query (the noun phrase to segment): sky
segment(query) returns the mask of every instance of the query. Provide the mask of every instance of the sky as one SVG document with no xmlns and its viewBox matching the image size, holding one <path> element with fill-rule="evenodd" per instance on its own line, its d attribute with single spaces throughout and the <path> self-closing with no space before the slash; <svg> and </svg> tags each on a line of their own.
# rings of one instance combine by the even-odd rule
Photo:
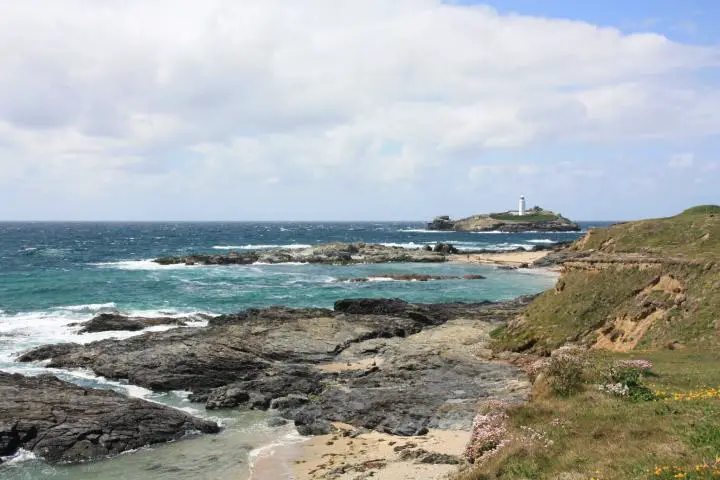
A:
<svg viewBox="0 0 720 480">
<path fill-rule="evenodd" d="M 695 204 L 720 203 L 720 3 L 715 0 L 606 0 L 598 3 L 573 0 L 498 0 L 489 2 L 421 0 L 0 0 L 0 220 L 426 220 L 437 215 L 459 216 L 515 208 L 519 196 L 576 220 L 621 220 L 672 215 Z"/>
</svg>

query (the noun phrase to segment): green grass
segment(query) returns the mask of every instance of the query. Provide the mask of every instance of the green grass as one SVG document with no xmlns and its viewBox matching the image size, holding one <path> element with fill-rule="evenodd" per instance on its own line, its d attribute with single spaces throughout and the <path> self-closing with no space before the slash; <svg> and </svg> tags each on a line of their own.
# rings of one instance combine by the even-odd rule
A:
<svg viewBox="0 0 720 480">
<path fill-rule="evenodd" d="M 645 220 L 615 225 L 608 228 L 594 230 L 582 241 L 575 245 L 578 250 L 596 250 L 619 253 L 643 253 L 664 256 L 681 256 L 700 259 L 720 258 L 720 206 L 701 206 L 689 209 L 679 215 L 668 218 Z"/>
<path fill-rule="evenodd" d="M 553 214 L 539 214 L 525 215 L 521 216 L 509 214 L 491 214 L 490 217 L 495 220 L 523 223 L 538 222 L 543 222 L 560 220 L 562 218 L 557 215 Z"/>
<path fill-rule="evenodd" d="M 710 399 L 685 401 L 663 400 L 635 403 L 600 392 L 593 385 L 587 385 L 582 393 L 566 398 L 547 396 L 533 399 L 529 404 L 509 409 L 509 425 L 516 439 L 527 437 L 528 427 L 540 435 L 540 439 L 520 442 L 516 440 L 487 464 L 472 469 L 459 477 L 464 480 L 493 479 L 640 479 L 655 478 L 654 471 L 657 466 L 677 467 L 683 471 L 694 470 L 696 465 L 716 458 L 720 453 L 720 399 Z M 645 358 L 653 361 L 655 375 L 644 380 L 654 390 L 685 392 L 720 385 L 720 351 L 662 351 L 637 353 L 630 355 L 599 353 L 597 361 L 622 358 Z M 699 476 L 686 478 L 712 478 Z"/>
</svg>

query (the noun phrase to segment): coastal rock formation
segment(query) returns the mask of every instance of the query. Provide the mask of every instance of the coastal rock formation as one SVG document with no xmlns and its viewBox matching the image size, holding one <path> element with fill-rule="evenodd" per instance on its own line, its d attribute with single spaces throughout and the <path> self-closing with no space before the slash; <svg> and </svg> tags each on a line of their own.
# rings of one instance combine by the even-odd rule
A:
<svg viewBox="0 0 720 480">
<path fill-rule="evenodd" d="M 487 362 L 481 355 L 490 330 L 513 316 L 531 301 L 528 297 L 505 303 L 412 305 L 399 299 L 354 299 L 337 301 L 335 310 L 274 308 L 255 309 L 211 319 L 207 327 L 151 332 L 125 340 L 105 340 L 84 345 L 67 344 L 42 347 L 22 355 L 20 361 L 50 360 L 48 366 L 60 368 L 87 368 L 108 378 L 127 379 L 134 384 L 162 391 L 181 389 L 192 391 L 191 400 L 205 402 L 208 408 L 277 408 L 283 417 L 294 420 L 301 433 L 325 433 L 331 420 L 403 435 L 414 435 L 432 427 L 450 428 L 470 426 L 477 400 L 498 397 L 511 401 L 520 399 L 525 392 L 520 373 L 515 367 Z"/>
<path fill-rule="evenodd" d="M 175 257 L 163 257 L 153 261 L 162 265 L 182 264 L 191 265 L 244 265 L 256 263 L 267 263 L 271 264 L 297 262 L 302 263 L 325 264 L 369 264 L 403 262 L 426 263 L 435 263 L 447 261 L 446 255 L 458 251 L 451 245 L 443 244 L 443 248 L 436 251 L 429 251 L 421 249 L 407 249 L 402 247 L 360 243 L 356 244 L 337 243 L 298 249 L 276 248 L 242 252 L 233 251 L 226 254 L 203 254 Z"/>
<path fill-rule="evenodd" d="M 109 331 L 138 331 L 151 326 L 166 325 L 185 326 L 187 319 L 182 318 L 168 317 L 144 318 L 146 317 L 130 317 L 125 315 L 114 313 L 100 313 L 90 320 L 82 324 L 82 328 L 78 333 L 89 333 Z"/>
<path fill-rule="evenodd" d="M 77 462 L 120 453 L 146 445 L 175 440 L 194 432 L 215 433 L 219 431 L 218 425 L 213 422 L 193 417 L 181 411 L 143 400 L 128 397 L 114 391 L 85 388 L 65 382 L 51 376 L 28 377 L 0 372 L 0 456 L 11 456 L 22 447 L 51 462 Z"/>
<path fill-rule="evenodd" d="M 534 231 L 549 232 L 571 232 L 580 231 L 579 225 L 558 214 L 547 211 L 521 216 L 506 214 L 482 214 L 456 220 L 452 220 L 447 216 L 436 217 L 425 227 L 429 230 L 446 231 L 480 232 L 497 231 L 511 233 Z"/>
<path fill-rule="evenodd" d="M 543 294 L 521 315 L 511 321 L 505 330 L 496 336 L 496 349 L 546 354 L 569 341 L 591 347 L 625 352 L 638 347 L 649 348 L 682 344 L 713 345 L 717 338 L 717 315 L 720 295 L 720 206 L 699 206 L 672 217 L 623 223 L 600 229 L 592 229 L 581 239 L 568 248 L 552 253 L 535 262 L 535 266 L 558 265 L 562 266 L 562 275 L 554 289 Z"/>
</svg>

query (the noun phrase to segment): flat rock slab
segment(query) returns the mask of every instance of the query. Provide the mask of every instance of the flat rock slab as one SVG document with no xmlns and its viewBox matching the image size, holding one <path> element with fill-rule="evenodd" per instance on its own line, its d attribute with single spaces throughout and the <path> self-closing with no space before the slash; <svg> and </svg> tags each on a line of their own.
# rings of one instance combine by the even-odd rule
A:
<svg viewBox="0 0 720 480">
<path fill-rule="evenodd" d="M 116 454 L 148 445 L 180 439 L 190 433 L 215 433 L 220 430 L 215 422 L 193 417 L 179 410 L 123 395 L 114 391 L 84 388 L 58 379 L 52 376 L 27 377 L 0 372 L 0 456 L 11 456 L 21 447 L 51 462 L 79 462 Z"/>
</svg>

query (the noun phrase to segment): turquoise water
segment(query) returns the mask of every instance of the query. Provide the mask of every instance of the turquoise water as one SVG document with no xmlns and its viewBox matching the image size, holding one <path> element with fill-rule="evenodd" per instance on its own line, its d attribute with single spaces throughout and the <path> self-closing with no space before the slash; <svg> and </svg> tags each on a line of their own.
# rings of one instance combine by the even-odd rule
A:
<svg viewBox="0 0 720 480">
<path fill-rule="evenodd" d="M 23 365 L 13 362 L 18 353 L 34 346 L 60 342 L 87 342 L 109 337 L 123 338 L 137 333 L 119 332 L 78 335 L 74 323 L 84 321 L 101 311 L 118 311 L 140 315 L 186 315 L 233 312 L 247 308 L 275 305 L 331 307 L 337 299 L 353 297 L 399 297 L 412 302 L 434 302 L 500 300 L 541 291 L 553 285 L 555 276 L 533 271 L 501 271 L 488 266 L 453 264 L 408 264 L 333 266 L 299 264 L 231 266 L 160 266 L 149 261 L 159 256 L 285 246 L 298 247 L 323 243 L 359 241 L 416 247 L 447 241 L 463 249 L 485 248 L 506 250 L 579 238 L 575 233 L 484 234 L 424 231 L 421 223 L 401 223 L 0 223 L 0 369 L 32 375 L 49 371 L 41 365 Z M 222 420 L 229 426 L 223 434 L 124 455 L 118 458 L 83 467 L 51 467 L 35 460 L 0 469 L 0 478 L 131 478 L 135 479 L 222 478 L 227 470 L 234 472 L 232 478 L 246 478 L 247 450 L 237 454 L 237 464 L 219 460 L 215 469 L 199 475 L 196 467 L 209 455 L 242 445 L 254 448 L 281 434 L 263 427 L 260 418 L 238 413 Z M 84 371 L 50 371 L 65 379 L 88 386 L 111 388 L 205 415 L 201 407 L 188 403 L 184 392 L 159 394 L 118 382 L 104 380 Z M 410 272 L 442 275 L 485 274 L 486 280 L 414 282 L 382 281 L 351 283 L 338 280 L 356 277 L 381 277 L 385 274 Z M 186 466 L 179 459 L 171 470 L 154 467 L 152 461 L 169 462 L 177 455 L 188 460 Z M 119 471 L 132 471 L 131 476 L 122 476 Z M 198 316 L 196 326 L 205 324 Z M 190 456 L 185 449 L 197 452 Z"/>
</svg>

